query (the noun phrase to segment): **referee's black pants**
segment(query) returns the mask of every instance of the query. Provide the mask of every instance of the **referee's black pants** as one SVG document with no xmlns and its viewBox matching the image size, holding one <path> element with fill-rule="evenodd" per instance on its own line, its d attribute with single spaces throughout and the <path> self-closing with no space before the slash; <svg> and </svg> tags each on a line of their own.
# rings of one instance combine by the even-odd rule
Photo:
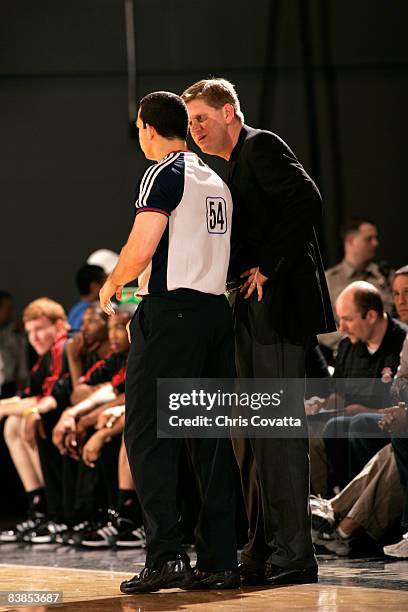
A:
<svg viewBox="0 0 408 612">
<path fill-rule="evenodd" d="M 242 487 L 249 524 L 249 540 L 242 550 L 241 561 L 254 568 L 262 569 L 267 562 L 286 569 L 312 569 L 317 565 L 311 538 L 311 527 L 309 505 L 309 439 L 299 438 L 249 438 L 233 439 L 235 454 L 240 467 Z M 274 330 L 269 321 L 268 308 L 269 300 L 273 298 L 267 288 L 263 301 L 257 302 L 256 291 L 247 301 L 239 294 L 233 296 L 237 373 L 240 378 L 305 378 L 305 352 L 306 342 L 301 339 L 297 342 L 282 336 Z M 291 406 L 291 412 L 304 415 L 303 398 L 298 398 L 300 406 Z"/>
<path fill-rule="evenodd" d="M 131 324 L 132 342 L 127 366 L 126 387 L 125 443 L 134 482 L 144 515 L 147 545 L 146 566 L 156 567 L 180 554 L 184 556 L 177 494 L 180 458 L 185 442 L 181 439 L 157 438 L 156 378 L 225 378 L 234 376 L 234 346 L 231 311 L 226 298 L 187 290 L 177 290 L 149 296 L 142 301 Z M 197 567 L 204 571 L 219 571 L 233 569 L 237 566 L 235 515 L 234 456 L 230 439 L 200 439 L 186 440 L 199 490 L 201 505 L 196 531 Z"/>
</svg>

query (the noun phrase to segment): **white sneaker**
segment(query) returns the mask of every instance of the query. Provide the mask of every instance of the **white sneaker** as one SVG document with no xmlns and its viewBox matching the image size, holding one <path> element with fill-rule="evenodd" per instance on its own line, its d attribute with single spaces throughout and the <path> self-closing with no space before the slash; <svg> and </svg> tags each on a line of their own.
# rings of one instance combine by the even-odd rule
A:
<svg viewBox="0 0 408 612">
<path fill-rule="evenodd" d="M 351 537 L 345 538 L 341 537 L 336 528 L 330 533 L 319 532 L 314 538 L 314 543 L 324 547 L 329 551 L 334 553 L 339 556 L 349 556 L 351 549 L 351 541 L 354 539 Z"/>
<path fill-rule="evenodd" d="M 385 546 L 383 548 L 384 554 L 394 557 L 399 558 L 408 558 L 408 532 L 402 536 L 402 540 L 394 544 Z"/>
<path fill-rule="evenodd" d="M 312 535 L 317 536 L 319 532 L 325 532 L 329 533 L 333 531 L 336 521 L 334 512 L 332 507 L 330 501 L 318 496 L 310 495 L 309 501 L 312 517 Z"/>
</svg>

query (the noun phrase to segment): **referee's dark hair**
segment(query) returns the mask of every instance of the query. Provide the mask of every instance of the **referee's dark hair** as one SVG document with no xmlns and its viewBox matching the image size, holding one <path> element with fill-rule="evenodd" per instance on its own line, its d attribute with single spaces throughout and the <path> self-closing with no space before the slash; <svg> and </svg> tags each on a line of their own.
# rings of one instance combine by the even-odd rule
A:
<svg viewBox="0 0 408 612">
<path fill-rule="evenodd" d="M 76 283 L 80 296 L 89 295 L 92 281 L 102 285 L 106 278 L 106 274 L 103 268 L 99 266 L 89 264 L 85 264 L 78 269 L 76 276 Z"/>
<path fill-rule="evenodd" d="M 168 139 L 177 139 L 186 140 L 188 132 L 188 127 L 189 119 L 186 105 L 181 97 L 171 92 L 163 91 L 158 91 L 146 95 L 140 102 L 139 108 L 140 118 L 144 125 L 148 124 L 155 128 L 159 135 Z"/>
<path fill-rule="evenodd" d="M 384 310 L 383 303 L 381 296 L 378 290 L 374 286 L 371 288 L 365 288 L 357 289 L 354 294 L 354 302 L 358 311 L 363 319 L 365 319 L 368 311 L 373 310 L 378 314 L 378 318 L 382 318 L 384 314 Z"/>
</svg>

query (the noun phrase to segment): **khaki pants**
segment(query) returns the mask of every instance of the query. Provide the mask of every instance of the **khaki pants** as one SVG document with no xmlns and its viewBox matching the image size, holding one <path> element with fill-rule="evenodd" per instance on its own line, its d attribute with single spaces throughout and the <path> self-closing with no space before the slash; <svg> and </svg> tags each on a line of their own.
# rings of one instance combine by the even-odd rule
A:
<svg viewBox="0 0 408 612">
<path fill-rule="evenodd" d="M 374 540 L 379 541 L 389 527 L 398 517 L 402 512 L 404 503 L 404 493 L 400 482 L 392 445 L 388 444 L 379 451 L 366 465 L 363 469 L 338 495 L 331 499 L 331 503 L 334 513 L 343 518 L 347 516 L 358 522 Z"/>
</svg>

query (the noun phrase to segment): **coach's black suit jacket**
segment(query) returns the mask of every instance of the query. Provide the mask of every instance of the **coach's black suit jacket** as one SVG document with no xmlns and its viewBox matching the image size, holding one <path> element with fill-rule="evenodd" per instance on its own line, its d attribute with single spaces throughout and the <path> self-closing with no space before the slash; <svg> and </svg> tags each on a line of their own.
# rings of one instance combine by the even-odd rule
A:
<svg viewBox="0 0 408 612">
<path fill-rule="evenodd" d="M 229 161 L 229 174 L 228 183 L 233 197 L 234 207 L 232 229 L 232 242 L 229 278 L 234 281 L 246 269 L 259 265 L 260 272 L 269 278 L 270 292 L 270 313 L 272 325 L 278 332 L 292 336 L 324 333 L 336 330 L 315 230 L 321 219 L 321 198 L 317 188 L 286 143 L 277 135 L 267 131 L 254 129 L 244 125 Z"/>
</svg>

